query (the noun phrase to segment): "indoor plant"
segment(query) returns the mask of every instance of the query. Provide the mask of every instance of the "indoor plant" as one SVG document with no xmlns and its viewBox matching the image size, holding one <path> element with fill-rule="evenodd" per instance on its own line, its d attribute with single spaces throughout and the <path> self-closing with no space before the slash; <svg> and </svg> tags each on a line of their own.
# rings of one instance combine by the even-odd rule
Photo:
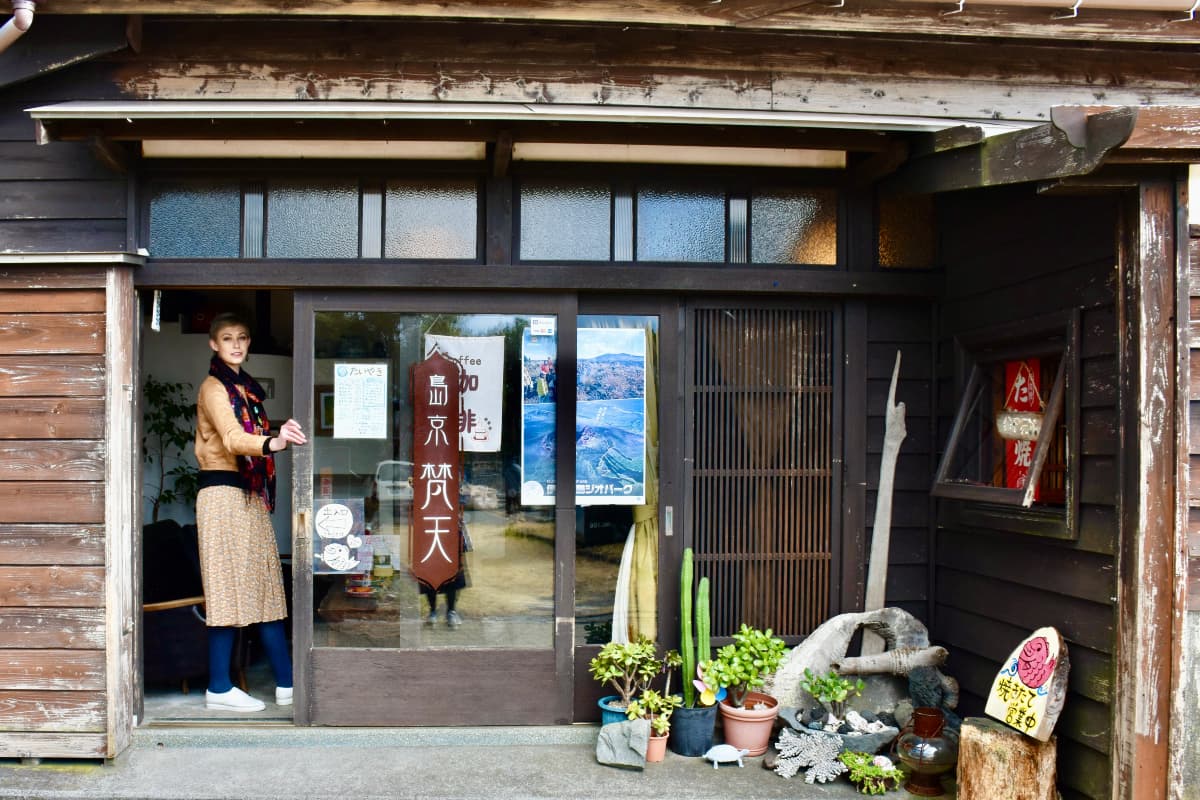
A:
<svg viewBox="0 0 1200 800">
<path fill-rule="evenodd" d="M 160 382 L 148 374 L 143 389 L 144 405 L 143 428 L 143 456 L 146 464 L 157 465 L 157 484 L 151 496 L 151 523 L 158 523 L 161 507 L 177 503 L 193 505 L 197 494 L 199 474 L 197 467 L 187 459 L 195 436 L 195 420 L 196 400 L 190 395 L 191 383 Z M 176 460 L 176 464 L 168 469 L 169 460 Z M 146 487 L 152 487 L 151 481 L 146 481 Z"/>
<path fill-rule="evenodd" d="M 703 690 L 703 683 L 698 687 L 694 678 L 702 678 L 702 669 L 711 660 L 709 597 L 709 577 L 701 577 L 697 586 L 693 605 L 693 550 L 689 547 L 684 550 L 680 581 L 681 586 L 680 607 L 682 672 L 683 676 L 683 703 L 675 712 L 673 722 L 674 734 L 668 743 L 673 752 L 686 756 L 701 756 L 711 748 L 717 711 L 715 694 Z"/>
<path fill-rule="evenodd" d="M 662 671 L 662 661 L 657 657 L 655 643 L 643 634 L 636 641 L 623 643 L 609 642 L 590 660 L 589 669 L 593 678 L 602 683 L 611 685 L 618 693 L 600 698 L 599 705 L 602 711 L 602 723 L 616 722 L 624 719 L 628 707 L 634 696 L 644 691 L 656 675 Z"/>
<path fill-rule="evenodd" d="M 671 725 L 671 715 L 683 702 L 681 698 L 668 692 L 660 693 L 654 689 L 646 688 L 638 697 L 630 703 L 626 713 L 628 719 L 646 718 L 650 721 L 651 734 L 646 754 L 646 762 L 657 762 L 663 760 Z"/>
<path fill-rule="evenodd" d="M 777 669 L 787 649 L 784 642 L 773 635 L 772 629 L 760 630 L 743 623 L 733 638 L 734 642 L 719 649 L 716 657 L 704 671 L 704 680 L 709 686 L 718 685 L 727 689 L 729 695 L 718 704 L 724 727 L 726 743 L 748 750 L 748 755 L 755 756 L 765 752 L 778 710 L 778 703 L 775 698 L 752 690 L 764 685 L 766 677 Z"/>
</svg>

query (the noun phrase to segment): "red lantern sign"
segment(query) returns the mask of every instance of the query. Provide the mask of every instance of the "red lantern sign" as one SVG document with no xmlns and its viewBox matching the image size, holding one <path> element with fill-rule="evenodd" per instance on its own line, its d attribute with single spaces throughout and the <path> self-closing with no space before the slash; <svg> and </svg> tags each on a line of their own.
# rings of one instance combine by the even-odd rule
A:
<svg viewBox="0 0 1200 800">
<path fill-rule="evenodd" d="M 1004 410 L 1011 412 L 1043 412 L 1040 390 L 1040 358 L 1005 362 L 1005 397 Z M 1037 441 L 1023 439 L 1005 440 L 1006 459 L 1005 478 L 1007 488 L 1025 488 L 1032 468 L 1033 451 Z M 1038 500 L 1037 489 L 1033 499 Z"/>
<path fill-rule="evenodd" d="M 435 352 L 409 370 L 414 413 L 413 434 L 413 501 L 410 537 L 410 562 L 413 575 L 421 583 L 436 590 L 455 577 L 460 570 L 459 509 L 459 436 L 461 399 L 460 366 L 439 352 Z"/>
</svg>

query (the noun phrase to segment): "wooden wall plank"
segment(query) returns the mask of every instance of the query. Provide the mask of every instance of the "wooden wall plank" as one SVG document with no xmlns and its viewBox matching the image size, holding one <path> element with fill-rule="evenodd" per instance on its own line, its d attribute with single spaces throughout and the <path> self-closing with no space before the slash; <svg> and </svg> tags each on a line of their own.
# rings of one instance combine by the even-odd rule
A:
<svg viewBox="0 0 1200 800">
<path fill-rule="evenodd" d="M 7 650 L 4 659 L 0 659 L 0 691 L 11 690 L 26 690 L 99 691 L 105 688 L 104 667 L 105 654 L 103 650 L 31 649 Z"/>
<path fill-rule="evenodd" d="M 73 759 L 104 758 L 108 757 L 107 746 L 108 738 L 106 733 L 51 733 L 24 732 L 8 734 L 0 732 L 0 758 L 24 758 L 28 757 Z"/>
<path fill-rule="evenodd" d="M 0 264 L 0 291 L 41 291 L 47 289 L 103 289 L 105 285 L 105 273 L 103 268 L 88 266 L 60 266 L 13 264 Z"/>
<path fill-rule="evenodd" d="M 56 481 L 103 481 L 106 446 L 103 440 L 67 440 L 49 441 L 27 440 L 0 440 L 0 481 Z"/>
<path fill-rule="evenodd" d="M 19 397 L 49 396 L 64 395 L 79 397 L 101 397 L 104 391 L 104 368 L 102 359 L 92 356 L 50 355 L 33 360 L 23 356 L 0 356 L 0 396 Z"/>
<path fill-rule="evenodd" d="M 104 352 L 105 338 L 105 318 L 103 314 L 85 313 L 0 313 L 0 355 L 81 354 L 98 354 Z"/>
<path fill-rule="evenodd" d="M 0 566 L 0 606 L 33 608 L 48 607 L 77 607 L 86 608 L 104 606 L 105 571 L 103 567 L 89 566 Z"/>
<path fill-rule="evenodd" d="M 21 565 L 70 565 L 102 565 L 104 561 L 104 527 L 99 525 L 0 524 L 0 564 Z"/>
<path fill-rule="evenodd" d="M 104 291 L 91 290 L 9 289 L 0 292 L 0 313 L 20 313 L 24 314 L 45 312 L 64 313 L 100 313 L 104 311 Z"/>
<path fill-rule="evenodd" d="M 32 397 L 6 398 L 0 397 L 0 439 L 99 439 L 104 437 L 104 422 L 103 399 L 99 397 Z"/>
<path fill-rule="evenodd" d="M 106 705 L 104 693 L 96 691 L 14 691 L 0 691 L 0 730 L 11 732 L 19 731 L 40 732 L 103 732 L 105 728 L 105 711 Z"/>
<path fill-rule="evenodd" d="M 7 180 L 0 183 L 0 219 L 21 220 L 56 219 L 125 219 L 127 190 L 125 180 L 85 181 Z"/>
<path fill-rule="evenodd" d="M 0 481 L 0 522 L 31 523 L 95 523 L 104 521 L 104 484 L 98 483 L 51 481 L 32 482 Z"/>
<path fill-rule="evenodd" d="M 21 648 L 44 648 L 101 649 L 105 646 L 104 609 L 98 606 L 93 608 L 44 608 L 0 607 L 0 649 Z"/>
<path fill-rule="evenodd" d="M 0 141 L 0 180 L 81 181 L 112 179 L 112 173 L 100 164 L 87 145 L 71 142 L 52 142 L 46 145 L 35 144 L 33 123 L 23 111 L 5 113 L 6 118 L 16 117 L 21 118 L 21 124 L 29 127 L 28 137 L 19 141 Z"/>
<path fill-rule="evenodd" d="M 940 603 L 983 616 L 1005 619 L 1030 630 L 1052 624 L 1069 640 L 1101 652 L 1111 652 L 1114 647 L 1114 620 L 1109 606 L 1017 584 L 939 566 L 937 573 L 937 581 Z"/>
<path fill-rule="evenodd" d="M 0 220 L 0 252 L 15 253 L 73 253 L 122 252 L 126 250 L 126 220 L 57 219 L 53 220 Z"/>
</svg>

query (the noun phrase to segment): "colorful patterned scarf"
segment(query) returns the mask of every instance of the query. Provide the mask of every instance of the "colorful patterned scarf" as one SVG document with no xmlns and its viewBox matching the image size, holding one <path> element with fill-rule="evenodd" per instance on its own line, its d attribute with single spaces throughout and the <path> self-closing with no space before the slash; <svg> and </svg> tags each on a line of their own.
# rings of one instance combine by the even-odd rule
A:
<svg viewBox="0 0 1200 800">
<path fill-rule="evenodd" d="M 270 424 L 263 407 L 264 391 L 258 382 L 243 369 L 236 373 L 215 354 L 211 361 L 209 374 L 221 381 L 227 391 L 235 417 L 239 420 L 245 432 L 257 435 L 269 435 Z M 270 512 L 275 509 L 275 465 L 273 455 L 263 456 L 238 456 L 237 460 L 242 486 L 247 495 L 257 494 L 263 497 Z"/>
</svg>

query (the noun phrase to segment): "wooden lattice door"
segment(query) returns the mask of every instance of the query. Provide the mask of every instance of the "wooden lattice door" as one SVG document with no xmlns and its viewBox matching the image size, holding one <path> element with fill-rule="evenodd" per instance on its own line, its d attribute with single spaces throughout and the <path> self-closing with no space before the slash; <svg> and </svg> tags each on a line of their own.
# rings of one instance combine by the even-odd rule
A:
<svg viewBox="0 0 1200 800">
<path fill-rule="evenodd" d="M 835 512 L 834 453 L 841 434 L 836 400 L 836 311 L 831 308 L 698 307 L 691 310 L 689 409 L 691 418 L 690 526 L 698 573 L 712 580 L 713 635 L 728 636 L 744 622 L 790 637 L 806 635 L 830 615 L 838 518 Z"/>
</svg>

